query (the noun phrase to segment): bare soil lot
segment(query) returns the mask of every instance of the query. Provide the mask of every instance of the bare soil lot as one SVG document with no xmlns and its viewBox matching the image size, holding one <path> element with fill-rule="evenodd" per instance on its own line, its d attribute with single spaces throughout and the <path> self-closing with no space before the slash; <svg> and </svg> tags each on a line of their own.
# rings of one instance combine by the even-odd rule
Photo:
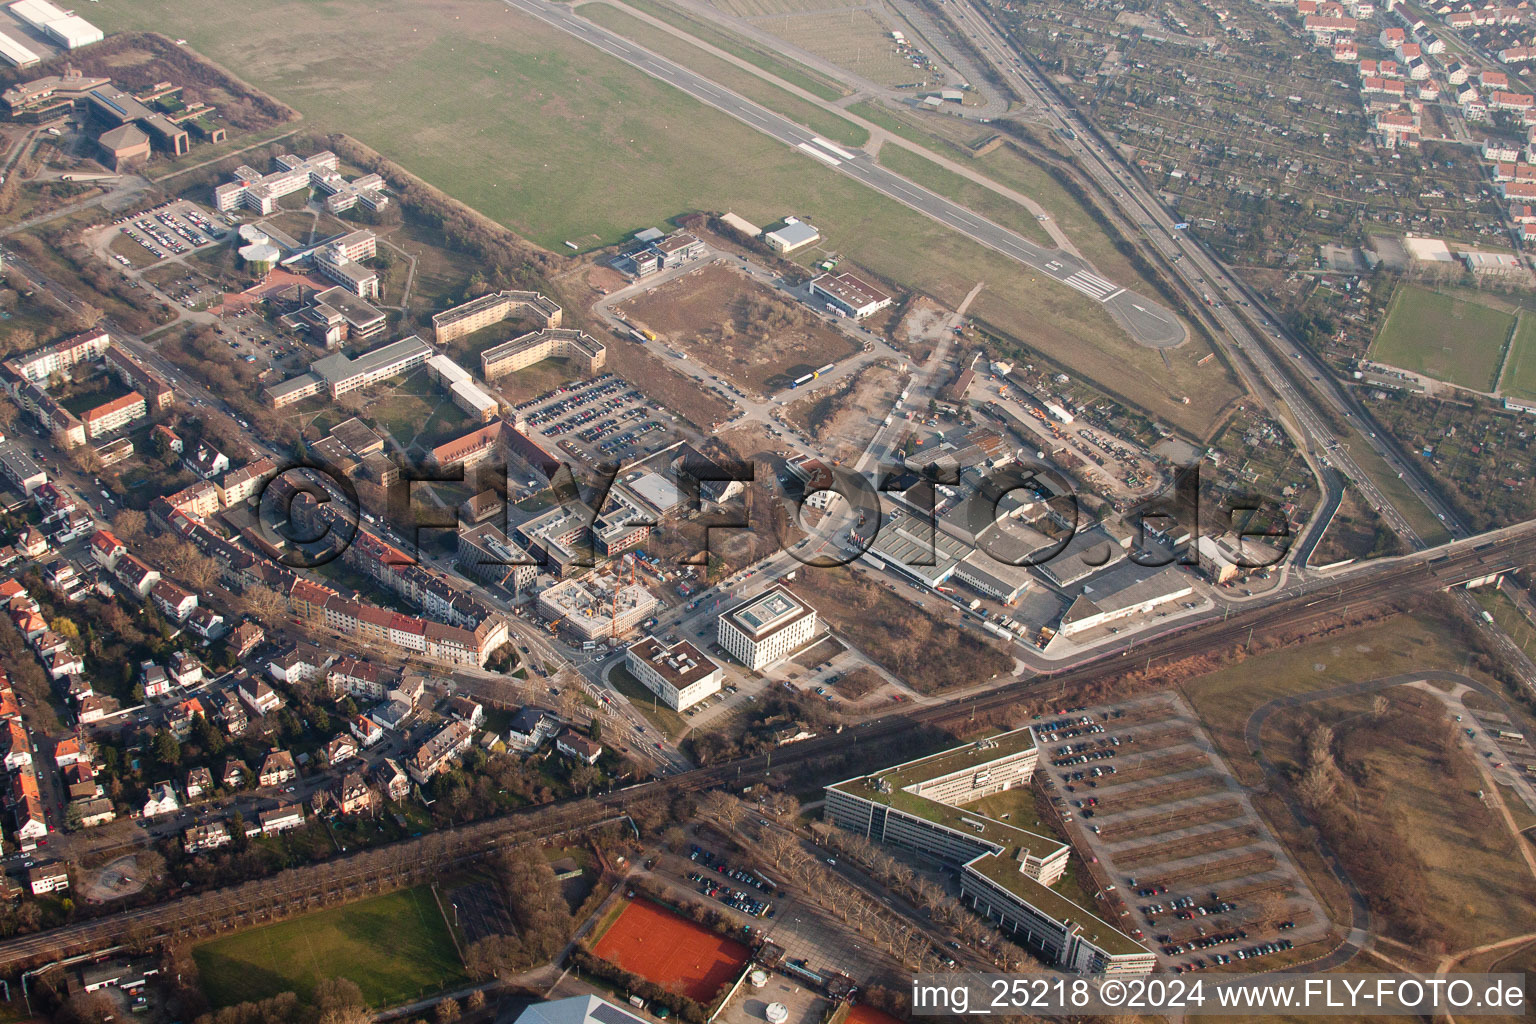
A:
<svg viewBox="0 0 1536 1024">
<path fill-rule="evenodd" d="M 674 346 L 735 381 L 740 387 L 761 393 L 781 389 L 797 377 L 856 352 L 858 347 L 845 335 L 829 327 L 805 307 L 761 285 L 736 270 L 717 262 L 663 284 L 624 305 L 629 314 Z"/>
<path fill-rule="evenodd" d="M 800 400 L 785 408 L 785 418 L 812 439 L 829 458 L 846 461 L 857 457 L 865 448 L 884 415 L 889 411 L 906 377 L 886 362 L 869 366 L 831 387 Z"/>
<path fill-rule="evenodd" d="M 610 341 L 606 369 L 628 380 L 664 409 L 670 410 L 702 430 L 708 430 L 728 417 L 732 410 L 728 404 L 703 389 L 692 379 L 675 372 L 641 346 L 619 341 Z"/>
</svg>

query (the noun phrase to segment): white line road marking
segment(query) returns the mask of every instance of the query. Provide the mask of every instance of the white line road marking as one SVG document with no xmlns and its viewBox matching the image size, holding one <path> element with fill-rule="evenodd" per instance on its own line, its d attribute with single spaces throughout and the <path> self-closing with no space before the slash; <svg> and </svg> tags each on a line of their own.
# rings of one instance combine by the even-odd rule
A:
<svg viewBox="0 0 1536 1024">
<path fill-rule="evenodd" d="M 835 167 L 840 165 L 843 162 L 805 143 L 800 143 L 797 148 L 803 151 L 814 158 L 827 164 L 827 165 Z"/>
<path fill-rule="evenodd" d="M 849 161 L 855 160 L 855 155 L 828 141 L 816 135 L 812 140 L 815 144 L 839 157 Z"/>
</svg>

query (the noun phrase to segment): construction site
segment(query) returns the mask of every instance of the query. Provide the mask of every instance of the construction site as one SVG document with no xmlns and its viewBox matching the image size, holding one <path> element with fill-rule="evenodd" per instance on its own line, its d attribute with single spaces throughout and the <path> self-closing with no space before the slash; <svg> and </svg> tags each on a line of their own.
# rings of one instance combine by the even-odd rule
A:
<svg viewBox="0 0 1536 1024">
<path fill-rule="evenodd" d="M 652 615 L 658 606 L 657 598 L 643 586 L 628 579 L 605 573 L 560 582 L 544 590 L 538 600 L 540 614 L 548 621 L 551 631 L 567 632 L 587 644 L 623 636 Z"/>
</svg>

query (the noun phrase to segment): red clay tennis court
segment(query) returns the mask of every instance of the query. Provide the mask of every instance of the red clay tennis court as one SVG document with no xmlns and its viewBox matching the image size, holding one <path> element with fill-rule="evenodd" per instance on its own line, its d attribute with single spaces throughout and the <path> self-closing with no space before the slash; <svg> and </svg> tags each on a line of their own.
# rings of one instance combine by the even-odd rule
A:
<svg viewBox="0 0 1536 1024">
<path fill-rule="evenodd" d="M 628 903 L 594 948 L 596 955 L 648 980 L 700 1002 L 706 1002 L 746 964 L 750 952 L 744 945 L 721 937 L 653 903 L 636 900 Z"/>
</svg>

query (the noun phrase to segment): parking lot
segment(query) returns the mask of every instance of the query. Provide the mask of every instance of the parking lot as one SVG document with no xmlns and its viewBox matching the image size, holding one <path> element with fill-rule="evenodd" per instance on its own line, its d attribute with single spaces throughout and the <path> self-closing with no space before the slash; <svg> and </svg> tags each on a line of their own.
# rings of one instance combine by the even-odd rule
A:
<svg viewBox="0 0 1536 1024">
<path fill-rule="evenodd" d="M 1328 919 L 1282 847 L 1276 841 L 1182 699 L 1162 694 L 1111 706 L 1078 709 L 1034 722 L 1041 746 L 1041 764 L 1053 805 L 1078 848 L 1097 860 L 1094 869 L 1122 906 L 1121 925 L 1162 955 L 1165 968 L 1181 973 L 1272 957 L 1324 935 Z"/>
<path fill-rule="evenodd" d="M 637 388 L 613 373 L 604 373 L 595 377 L 558 388 L 515 407 L 520 416 L 525 416 L 530 429 L 583 461 L 629 460 L 655 450 L 672 440 L 673 434 L 661 421 L 667 417 Z"/>
<path fill-rule="evenodd" d="M 221 241 L 229 231 L 230 225 L 222 216 L 205 211 L 190 201 L 178 200 L 133 217 L 120 219 L 116 225 L 123 235 L 139 245 L 156 261 L 186 254 Z M 111 257 L 125 267 L 135 266 L 132 260 L 114 252 Z"/>
</svg>

